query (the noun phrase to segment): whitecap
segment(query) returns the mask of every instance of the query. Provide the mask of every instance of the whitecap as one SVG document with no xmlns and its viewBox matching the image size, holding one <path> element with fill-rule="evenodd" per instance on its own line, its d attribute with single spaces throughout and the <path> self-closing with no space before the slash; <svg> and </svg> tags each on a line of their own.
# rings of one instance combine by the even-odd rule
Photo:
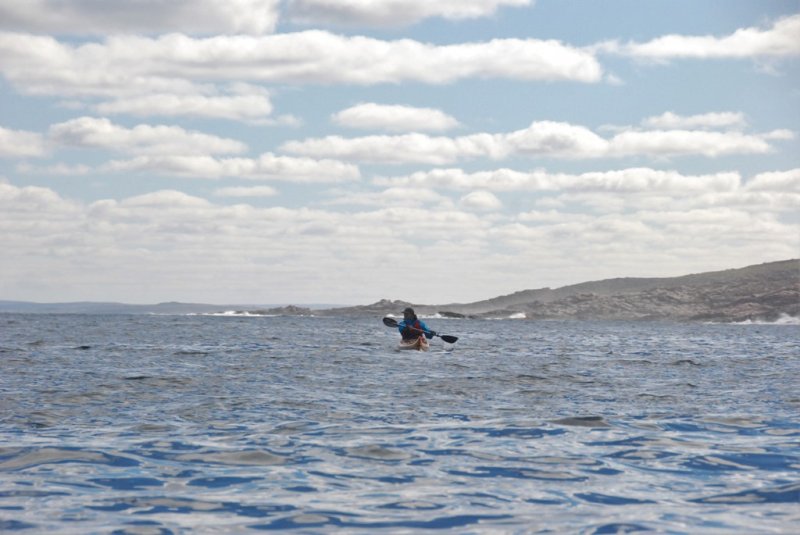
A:
<svg viewBox="0 0 800 535">
<path fill-rule="evenodd" d="M 800 325 L 800 317 L 796 317 L 783 313 L 776 319 L 772 321 L 757 319 L 754 320 L 750 319 L 740 322 L 735 322 L 732 324 L 741 325 Z"/>
</svg>

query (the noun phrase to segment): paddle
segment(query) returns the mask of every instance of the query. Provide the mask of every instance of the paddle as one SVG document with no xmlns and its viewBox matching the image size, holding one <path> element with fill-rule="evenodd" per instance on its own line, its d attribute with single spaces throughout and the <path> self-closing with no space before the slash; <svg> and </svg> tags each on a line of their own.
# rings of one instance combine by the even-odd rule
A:
<svg viewBox="0 0 800 535">
<path fill-rule="evenodd" d="M 448 343 L 455 343 L 458 339 L 458 337 L 449 335 L 441 335 L 433 331 L 426 331 L 422 329 L 418 329 L 413 327 L 408 327 L 411 329 L 416 331 L 423 332 L 430 334 L 434 336 L 442 338 L 442 340 Z M 386 326 L 395 328 L 399 327 L 397 321 L 391 318 L 383 317 L 383 322 Z"/>
</svg>

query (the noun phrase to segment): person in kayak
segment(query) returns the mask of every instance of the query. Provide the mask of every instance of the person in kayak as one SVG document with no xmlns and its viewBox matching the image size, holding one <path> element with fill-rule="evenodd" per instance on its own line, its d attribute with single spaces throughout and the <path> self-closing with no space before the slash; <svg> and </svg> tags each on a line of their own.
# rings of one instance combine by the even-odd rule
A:
<svg viewBox="0 0 800 535">
<path fill-rule="evenodd" d="M 408 307 L 403 311 L 404 319 L 398 323 L 398 329 L 400 332 L 403 340 L 415 340 L 424 334 L 430 340 L 436 333 L 428 328 L 426 324 L 423 321 L 419 320 L 414 311 L 413 308 Z"/>
</svg>

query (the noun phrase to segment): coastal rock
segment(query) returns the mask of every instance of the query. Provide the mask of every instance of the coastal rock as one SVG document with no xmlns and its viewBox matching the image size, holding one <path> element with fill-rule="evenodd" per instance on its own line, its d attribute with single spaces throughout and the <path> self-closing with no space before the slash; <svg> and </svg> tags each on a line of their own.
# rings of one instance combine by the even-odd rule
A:
<svg viewBox="0 0 800 535">
<path fill-rule="evenodd" d="M 431 305 L 413 303 L 401 300 L 382 299 L 369 305 L 344 307 L 328 307 L 231 305 L 227 306 L 171 302 L 154 305 L 129 305 L 118 303 L 63 303 L 45 304 L 8 301 L 0 301 L 0 312 L 31 313 L 144 314 L 216 314 L 232 311 L 246 315 L 381 317 L 401 315 L 404 308 L 411 306 L 421 317 L 514 319 L 611 320 L 651 320 L 725 322 L 785 321 L 800 318 L 800 258 L 734 269 L 666 278 L 618 278 L 583 283 L 554 289 L 548 288 L 521 291 L 478 302 Z"/>
<path fill-rule="evenodd" d="M 554 289 L 527 290 L 474 303 L 431 306 L 384 299 L 369 306 L 332 309 L 324 312 L 325 315 L 376 315 L 397 314 L 406 306 L 413 306 L 420 315 L 438 315 L 449 318 L 507 318 L 585 320 L 658 320 L 719 322 L 774 321 L 783 317 L 800 317 L 800 260 L 795 259 L 735 269 L 667 278 L 622 278 L 590 282 Z"/>
<path fill-rule="evenodd" d="M 242 311 L 236 312 L 241 314 L 245 313 L 253 315 L 257 315 L 274 316 L 278 315 L 293 316 L 308 316 L 313 315 L 312 309 L 305 307 L 301 307 L 293 305 L 289 305 L 287 306 L 270 308 L 268 309 L 261 309 Z"/>
</svg>

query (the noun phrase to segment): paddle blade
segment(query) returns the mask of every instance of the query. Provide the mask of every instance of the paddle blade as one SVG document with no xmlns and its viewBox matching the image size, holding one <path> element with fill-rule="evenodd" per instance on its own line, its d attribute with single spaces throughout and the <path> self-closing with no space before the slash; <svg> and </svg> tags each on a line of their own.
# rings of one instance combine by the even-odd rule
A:
<svg viewBox="0 0 800 535">
<path fill-rule="evenodd" d="M 397 321 L 393 319 L 388 317 L 384 317 L 383 319 L 383 323 L 387 326 L 396 328 L 398 325 Z"/>
<path fill-rule="evenodd" d="M 455 343 L 458 339 L 458 337 L 449 335 L 440 335 L 440 336 L 444 342 L 449 343 Z"/>
</svg>

